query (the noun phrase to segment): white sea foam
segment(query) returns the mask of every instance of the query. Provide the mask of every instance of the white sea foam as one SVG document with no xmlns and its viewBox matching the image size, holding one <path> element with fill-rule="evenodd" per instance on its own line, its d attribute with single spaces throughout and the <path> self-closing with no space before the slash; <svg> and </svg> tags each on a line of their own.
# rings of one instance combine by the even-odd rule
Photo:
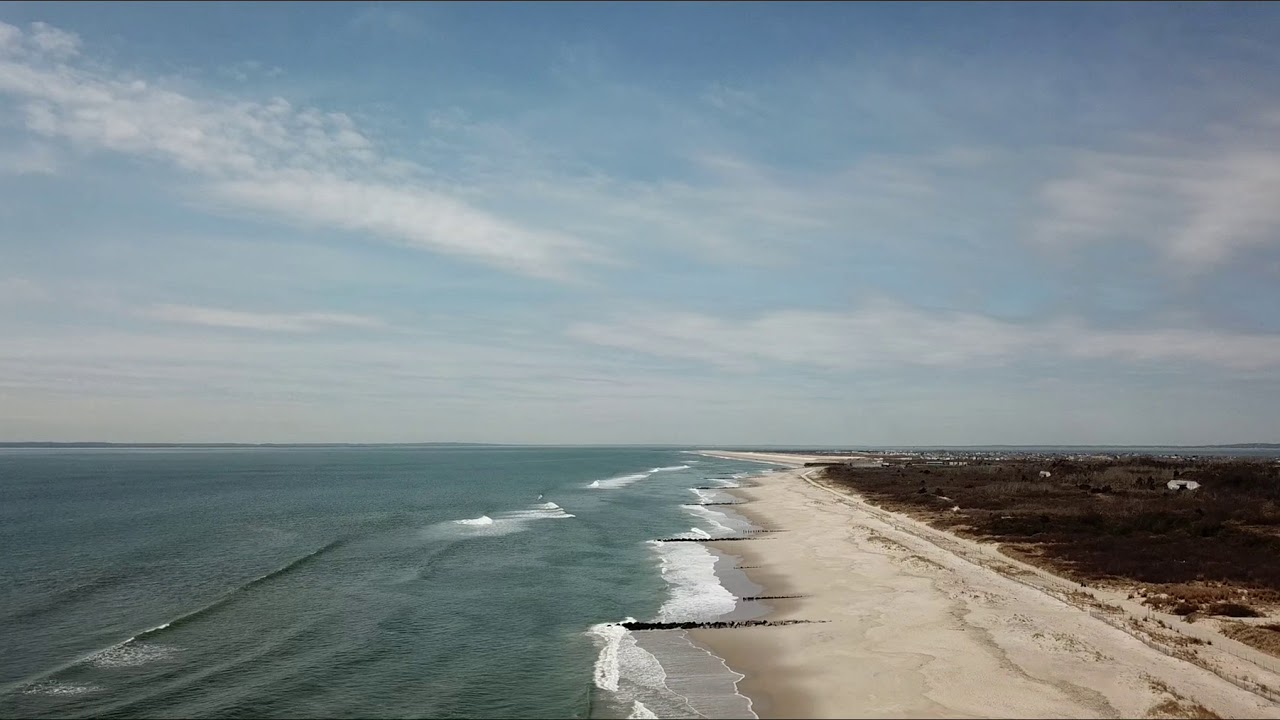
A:
<svg viewBox="0 0 1280 720">
<path fill-rule="evenodd" d="M 658 618 L 659 622 L 710 621 L 735 609 L 737 598 L 723 586 L 715 572 L 716 557 L 709 548 L 697 543 L 658 543 L 653 546 L 660 558 L 662 578 L 670 585 L 671 596 L 660 608 Z M 710 537 L 707 533 L 694 527 L 695 536 Z"/>
<path fill-rule="evenodd" d="M 157 661 L 171 659 L 179 649 L 169 645 L 130 640 L 98 653 L 91 657 L 88 662 L 97 668 L 134 667 Z M 161 629 L 168 624 L 154 628 Z"/>
<path fill-rule="evenodd" d="M 719 659 L 701 649 L 695 652 L 683 633 L 632 633 L 617 623 L 592 626 L 590 632 L 601 648 L 592 673 L 595 687 L 609 695 L 608 700 L 616 714 L 630 718 L 754 717 L 749 701 L 736 692 L 736 682 L 742 675 L 732 673 Z M 697 543 L 652 541 L 648 541 L 659 561 L 661 575 L 669 587 L 669 596 L 654 619 L 660 622 L 712 621 L 734 610 L 738 599 L 722 585 L 715 571 L 717 556 L 710 548 Z M 706 527 L 719 534 L 733 532 L 731 516 L 703 506 L 688 506 L 687 510 L 706 522 L 677 537 L 692 539 L 712 538 Z M 675 663 L 670 671 L 663 665 L 669 662 Z"/>
<path fill-rule="evenodd" d="M 721 501 L 721 499 L 718 492 L 713 490 L 706 490 L 699 488 L 689 488 L 690 491 L 698 497 L 700 503 Z"/>
<path fill-rule="evenodd" d="M 500 512 L 475 518 L 457 520 L 432 526 L 423 531 L 426 536 L 443 534 L 456 536 L 458 532 L 462 532 L 467 536 L 501 536 L 525 530 L 530 522 L 542 520 L 567 519 L 576 517 L 552 501 L 535 504 L 525 509 Z"/>
<path fill-rule="evenodd" d="M 700 505 L 685 505 L 683 510 L 699 518 L 709 525 L 706 529 L 710 536 L 735 534 L 736 530 L 729 524 L 729 517 L 725 514 Z"/>
<path fill-rule="evenodd" d="M 657 720 L 658 716 L 648 709 L 648 707 L 638 700 L 634 700 L 632 711 L 628 716 L 628 720 L 634 719 L 643 720 Z"/>
<path fill-rule="evenodd" d="M 496 522 L 509 521 L 551 519 L 568 519 L 576 516 L 566 512 L 554 502 L 539 503 L 530 509 L 498 513 Z"/>
<path fill-rule="evenodd" d="M 751 701 L 739 692 L 737 684 L 745 676 L 730 669 L 722 659 L 692 642 L 687 632 L 660 632 L 637 634 L 638 644 L 659 659 L 666 674 L 665 686 L 694 711 L 696 717 L 715 718 L 757 718 L 751 706 Z"/>
<path fill-rule="evenodd" d="M 45 681 L 26 686 L 22 690 L 22 694 L 56 696 L 80 695 L 95 692 L 100 692 L 105 689 L 100 686 L 89 684 L 76 684 L 59 681 Z"/>
<path fill-rule="evenodd" d="M 712 536 L 707 532 L 701 528 L 695 526 L 690 528 L 688 532 L 680 533 L 674 536 L 676 538 L 694 540 L 704 540 L 711 539 Z"/>
<path fill-rule="evenodd" d="M 616 623 L 593 625 L 588 632 L 600 643 L 601 649 L 593 670 L 593 681 L 596 687 L 608 692 L 624 707 L 630 704 L 632 717 L 695 717 L 699 715 L 682 696 L 672 691 L 666 684 L 667 675 L 657 658 L 638 644 L 633 633 Z M 657 713 L 648 708 L 657 707 Z M 634 621 L 633 617 L 622 622 Z"/>
<path fill-rule="evenodd" d="M 592 626 L 588 632 L 600 640 L 602 646 L 593 669 L 593 680 L 596 687 L 613 692 L 619 691 L 620 665 L 618 656 L 622 640 L 629 632 L 626 628 L 619 624 L 607 623 Z M 633 621 L 632 617 L 624 621 Z"/>
<path fill-rule="evenodd" d="M 643 472 L 633 473 L 593 481 L 585 487 L 592 489 L 617 489 L 628 485 L 657 473 L 688 469 L 691 465 L 680 465 L 676 466 L 655 467 Z"/>
<path fill-rule="evenodd" d="M 713 478 L 712 481 L 717 483 L 726 488 L 734 488 L 741 487 L 740 483 L 733 479 L 719 478 Z"/>
<path fill-rule="evenodd" d="M 483 515 L 477 518 L 457 520 L 453 522 L 459 525 L 482 526 L 492 525 L 495 521 L 487 515 Z"/>
<path fill-rule="evenodd" d="M 592 626 L 588 632 L 599 640 L 602 647 L 593 670 L 593 680 L 596 687 L 616 693 L 620 691 L 623 679 L 645 685 L 660 684 L 665 678 L 665 674 L 657 660 L 649 653 L 638 647 L 631 632 L 620 623 L 605 623 Z M 628 617 L 621 622 L 634 622 L 636 618 Z"/>
<path fill-rule="evenodd" d="M 627 486 L 639 480 L 649 476 L 652 472 L 640 472 L 594 481 L 587 487 L 595 489 L 615 489 Z"/>
</svg>

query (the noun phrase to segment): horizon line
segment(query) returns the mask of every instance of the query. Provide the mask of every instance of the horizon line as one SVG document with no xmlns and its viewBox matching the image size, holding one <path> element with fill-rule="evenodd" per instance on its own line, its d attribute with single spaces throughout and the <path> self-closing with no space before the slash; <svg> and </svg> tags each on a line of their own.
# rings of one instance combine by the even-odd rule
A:
<svg viewBox="0 0 1280 720">
<path fill-rule="evenodd" d="M 1280 443 L 1272 442 L 1241 443 L 1183 444 L 972 444 L 957 445 L 937 444 L 850 444 L 846 445 L 826 444 L 745 444 L 739 445 L 717 444 L 631 443 L 539 443 L 432 441 L 424 442 L 175 442 L 41 441 L 0 441 L 0 448 L 81 447 L 343 447 L 440 447 L 444 446 L 493 447 L 645 447 L 719 449 L 729 450 L 736 449 L 843 449 L 847 450 L 870 449 L 880 450 L 889 449 L 1046 448 L 1242 448 L 1280 448 Z"/>
</svg>

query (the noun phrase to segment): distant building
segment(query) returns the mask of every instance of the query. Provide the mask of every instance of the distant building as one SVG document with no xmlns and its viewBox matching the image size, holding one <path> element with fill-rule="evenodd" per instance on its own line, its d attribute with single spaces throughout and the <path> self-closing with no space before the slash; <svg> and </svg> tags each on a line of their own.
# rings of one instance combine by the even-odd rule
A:
<svg viewBox="0 0 1280 720">
<path fill-rule="evenodd" d="M 1167 483 L 1167 487 L 1172 490 L 1193 490 L 1197 489 L 1201 486 L 1198 482 L 1189 480 L 1172 480 Z"/>
<path fill-rule="evenodd" d="M 1051 477 L 1052 473 L 1047 470 L 1041 470 L 1038 477 L 1045 478 Z"/>
</svg>

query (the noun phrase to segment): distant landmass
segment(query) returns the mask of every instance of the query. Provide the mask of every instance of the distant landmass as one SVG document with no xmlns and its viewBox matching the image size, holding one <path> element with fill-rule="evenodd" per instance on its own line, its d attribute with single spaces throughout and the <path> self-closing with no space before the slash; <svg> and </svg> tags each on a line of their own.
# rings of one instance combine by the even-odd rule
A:
<svg viewBox="0 0 1280 720">
<path fill-rule="evenodd" d="M 316 448 L 335 447 L 426 447 L 457 446 L 498 446 L 493 443 L 432 442 L 422 443 L 122 443 L 100 442 L 0 442 L 0 448 L 251 448 L 256 447 L 271 448 L 312 447 Z"/>
<path fill-rule="evenodd" d="M 555 443 L 551 444 L 449 442 L 383 443 L 126 443 L 84 441 L 68 442 L 38 441 L 0 442 L 0 448 L 323 448 L 346 447 L 634 447 L 657 448 L 699 448 L 710 447 L 760 450 L 767 449 L 778 450 L 796 446 L 768 445 L 722 445 L 628 444 L 624 443 L 614 444 L 586 443 L 580 444 Z M 813 445 L 804 447 L 816 450 L 847 450 L 851 448 L 882 449 L 979 449 L 990 448 L 1001 449 L 1104 448 L 1235 449 L 1280 449 L 1280 443 L 1235 443 L 1229 444 L 1179 445 L 918 445 Z"/>
</svg>

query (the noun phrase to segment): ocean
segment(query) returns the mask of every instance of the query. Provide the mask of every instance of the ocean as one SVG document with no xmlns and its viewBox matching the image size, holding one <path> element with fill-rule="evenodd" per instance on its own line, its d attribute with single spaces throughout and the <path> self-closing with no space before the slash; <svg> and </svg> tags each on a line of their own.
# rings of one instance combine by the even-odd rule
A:
<svg viewBox="0 0 1280 720">
<path fill-rule="evenodd" d="M 738 675 L 679 631 L 626 631 L 619 621 L 747 619 L 764 613 L 757 603 L 739 599 L 761 592 L 736 568 L 736 560 L 700 543 L 662 543 L 661 538 L 735 535 L 751 527 L 729 507 L 701 504 L 731 499 L 714 489 L 749 481 L 765 467 L 669 449 L 458 447 L 0 449 L 0 621 L 0 715 L 7 717 L 753 717 L 749 702 L 736 692 Z"/>
</svg>

